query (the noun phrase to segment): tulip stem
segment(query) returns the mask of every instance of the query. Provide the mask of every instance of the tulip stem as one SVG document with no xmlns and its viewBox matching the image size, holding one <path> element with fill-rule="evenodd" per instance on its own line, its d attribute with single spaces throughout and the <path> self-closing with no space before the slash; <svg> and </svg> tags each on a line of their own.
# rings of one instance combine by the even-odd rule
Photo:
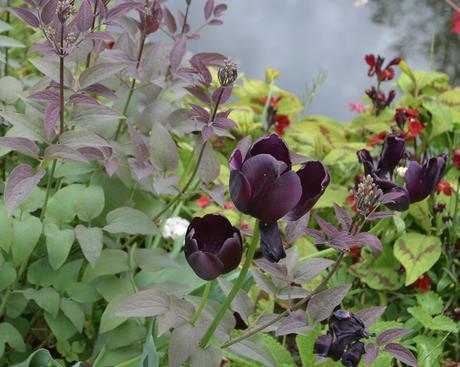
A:
<svg viewBox="0 0 460 367">
<path fill-rule="evenodd" d="M 212 281 L 208 281 L 205 286 L 205 288 L 202 296 L 201 301 L 197 309 L 190 322 L 193 326 L 201 314 L 205 306 L 206 305 L 210 290 L 212 286 Z"/>
<path fill-rule="evenodd" d="M 202 339 L 200 343 L 201 347 L 205 348 L 209 342 L 220 323 L 228 308 L 230 307 L 231 303 L 241 288 L 251 265 L 257 246 L 259 242 L 259 221 L 256 221 L 253 236 L 251 242 L 247 251 L 246 258 L 242 269 L 230 292 L 227 296 L 225 300 L 214 319 Z"/>
</svg>

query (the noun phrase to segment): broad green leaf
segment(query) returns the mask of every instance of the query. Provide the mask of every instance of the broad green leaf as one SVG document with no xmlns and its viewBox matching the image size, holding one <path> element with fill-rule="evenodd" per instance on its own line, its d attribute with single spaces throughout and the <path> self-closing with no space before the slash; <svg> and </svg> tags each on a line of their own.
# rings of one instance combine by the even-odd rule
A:
<svg viewBox="0 0 460 367">
<path fill-rule="evenodd" d="M 137 265 L 143 270 L 153 272 L 161 270 L 167 267 L 179 267 L 178 263 L 170 257 L 166 251 L 162 249 L 156 248 L 151 249 L 137 249 L 134 253 L 134 259 Z"/>
<path fill-rule="evenodd" d="M 23 363 L 17 364 L 11 367 L 63 367 L 53 359 L 50 354 L 48 350 L 44 349 L 40 349 L 33 352 Z M 73 367 L 79 367 L 78 365 Z"/>
<path fill-rule="evenodd" d="M 128 264 L 128 254 L 121 250 L 110 249 L 106 249 L 102 251 L 100 256 L 95 265 L 94 269 L 94 273 L 98 276 L 116 274 L 122 272 L 128 271 L 130 268 Z"/>
<path fill-rule="evenodd" d="M 64 341 L 69 339 L 78 332 L 77 330 L 71 321 L 65 316 L 63 312 L 59 312 L 56 317 L 55 317 L 47 312 L 45 312 L 45 319 L 48 325 L 58 341 Z"/>
<path fill-rule="evenodd" d="M 16 271 L 13 265 L 8 262 L 4 262 L 0 267 L 0 291 L 2 291 L 6 289 L 13 284 L 16 280 L 17 276 Z"/>
<path fill-rule="evenodd" d="M 409 210 L 409 214 L 416 220 L 416 224 L 422 228 L 427 234 L 430 233 L 431 228 L 430 211 L 428 204 L 428 200 L 423 200 L 423 201 L 411 204 Z"/>
<path fill-rule="evenodd" d="M 48 260 L 52 268 L 55 270 L 59 269 L 65 262 L 69 254 L 75 239 L 75 235 L 73 230 L 70 229 L 60 230 L 55 224 L 51 223 L 46 225 L 44 231 L 46 239 L 46 244 L 48 255 Z"/>
<path fill-rule="evenodd" d="M 100 215 L 104 209 L 105 201 L 104 193 L 103 188 L 99 186 L 91 185 L 83 190 L 79 195 L 76 207 L 78 217 L 83 221 L 88 222 Z"/>
<path fill-rule="evenodd" d="M 13 238 L 13 227 L 12 220 L 8 216 L 3 199 L 0 202 L 0 234 L 1 232 L 0 239 L 0 248 L 4 250 L 7 254 L 9 252 L 10 248 Z"/>
<path fill-rule="evenodd" d="M 442 353 L 443 349 L 442 337 L 430 337 L 423 335 L 418 335 L 412 339 L 416 342 L 417 351 L 418 363 L 420 367 L 439 367 L 441 358 L 440 357 Z"/>
<path fill-rule="evenodd" d="M 314 366 L 317 356 L 313 352 L 313 347 L 316 340 L 316 335 L 314 332 L 310 332 L 305 336 L 301 335 L 297 335 L 295 341 L 296 339 L 296 344 L 299 351 L 300 357 L 302 363 L 302 367 Z"/>
<path fill-rule="evenodd" d="M 276 362 L 278 367 L 295 367 L 296 365 L 292 356 L 290 352 L 284 347 L 273 337 L 267 334 L 262 334 L 262 338 L 264 343 L 270 351 L 273 358 Z"/>
<path fill-rule="evenodd" d="M 101 229 L 96 227 L 88 228 L 80 224 L 76 226 L 75 231 L 76 236 L 82 250 L 83 254 L 88 261 L 94 266 L 99 258 L 103 247 L 103 233 Z"/>
<path fill-rule="evenodd" d="M 443 308 L 443 303 L 442 299 L 437 293 L 430 291 L 431 292 L 417 294 L 416 297 L 418 302 L 420 306 L 426 310 L 430 315 L 434 315 L 439 314 L 442 312 Z"/>
<path fill-rule="evenodd" d="M 11 48 L 22 48 L 26 46 L 21 42 L 16 40 L 16 39 L 6 36 L 1 36 L 0 34 L 0 47 Z"/>
<path fill-rule="evenodd" d="M 111 211 L 107 215 L 107 225 L 103 229 L 108 232 L 113 233 L 125 233 L 135 235 L 135 234 L 146 235 L 152 235 L 156 233 L 156 229 L 152 220 L 148 218 L 146 214 L 136 209 L 128 207 L 122 207 Z"/>
<path fill-rule="evenodd" d="M 0 111 L 0 116 L 4 118 L 8 122 L 13 126 L 8 130 L 6 135 L 8 136 L 28 138 L 28 139 L 41 142 L 46 141 L 46 138 L 42 119 L 14 112 L 8 111 Z"/>
<path fill-rule="evenodd" d="M 416 306 L 414 307 L 410 307 L 406 310 L 426 328 L 433 330 L 447 331 L 456 333 L 459 329 L 458 324 L 448 317 L 443 315 L 433 317 L 429 314 L 427 310 L 420 306 Z"/>
<path fill-rule="evenodd" d="M 26 347 L 21 334 L 19 332 L 14 326 L 8 323 L 4 322 L 0 324 L 0 343 L 7 344 L 13 349 L 19 352 L 26 352 Z"/>
<path fill-rule="evenodd" d="M 110 331 L 114 329 L 125 322 L 129 318 L 125 317 L 115 316 L 115 313 L 118 307 L 119 302 L 120 302 L 122 297 L 118 297 L 109 302 L 101 317 L 99 329 L 99 333 L 105 333 Z"/>
<path fill-rule="evenodd" d="M 144 327 L 139 325 L 136 320 L 128 320 L 128 321 L 119 326 L 113 330 L 106 333 L 106 343 L 109 348 L 114 349 L 124 347 L 134 343 L 134 344 L 141 343 L 145 340 L 146 331 Z"/>
<path fill-rule="evenodd" d="M 60 297 L 58 293 L 52 288 L 43 288 L 39 290 L 30 289 L 24 290 L 24 295 L 27 299 L 35 301 L 38 306 L 52 315 L 56 316 L 59 310 Z"/>
<path fill-rule="evenodd" d="M 341 206 L 345 201 L 347 197 L 350 194 L 348 189 L 344 186 L 334 185 L 330 185 L 326 190 L 319 200 L 315 206 L 317 208 L 332 208 L 335 202 L 336 203 Z"/>
<path fill-rule="evenodd" d="M 15 220 L 13 222 L 13 240 L 12 253 L 14 262 L 17 266 L 21 264 L 28 259 L 37 244 L 41 234 L 42 230 L 42 224 L 38 218 L 30 216 L 25 219 L 21 221 Z"/>
<path fill-rule="evenodd" d="M 66 298 L 62 298 L 60 304 L 60 308 L 66 317 L 70 320 L 77 330 L 81 333 L 84 327 L 85 315 L 80 305 L 72 300 Z"/>
<path fill-rule="evenodd" d="M 75 217 L 77 211 L 76 207 L 80 194 L 84 190 L 84 186 L 79 184 L 73 184 L 65 187 L 61 189 L 52 196 L 49 201 L 48 208 L 46 214 L 46 218 L 54 222 L 59 223 L 70 223 Z"/>
<path fill-rule="evenodd" d="M 432 116 L 431 123 L 431 130 L 430 139 L 432 139 L 444 133 L 444 132 L 451 131 L 453 127 L 453 119 L 450 107 L 436 102 L 428 102 L 424 103 L 424 107 L 431 112 Z"/>
<path fill-rule="evenodd" d="M 394 255 L 404 267 L 406 271 L 406 278 L 405 285 L 408 286 L 417 280 L 417 278 L 430 269 L 438 260 L 441 254 L 441 243 L 439 237 L 428 236 L 418 233 L 407 233 L 400 237 L 396 242 L 394 246 Z"/>
<path fill-rule="evenodd" d="M 0 100 L 8 104 L 13 104 L 18 100 L 19 96 L 22 91 L 22 87 L 21 82 L 17 79 L 10 76 L 7 76 L 0 79 Z"/>
</svg>

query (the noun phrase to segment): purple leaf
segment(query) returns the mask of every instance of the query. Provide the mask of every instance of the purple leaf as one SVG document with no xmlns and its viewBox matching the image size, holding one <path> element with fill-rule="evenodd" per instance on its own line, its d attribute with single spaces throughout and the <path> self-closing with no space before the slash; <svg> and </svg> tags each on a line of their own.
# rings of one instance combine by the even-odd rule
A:
<svg viewBox="0 0 460 367">
<path fill-rule="evenodd" d="M 15 209 L 25 200 L 32 190 L 39 182 L 45 174 L 45 170 L 41 169 L 36 173 L 34 175 L 33 169 L 30 165 L 22 164 L 15 167 L 9 176 L 5 186 L 4 197 L 5 204 L 8 215 L 11 216 Z"/>
<path fill-rule="evenodd" d="M 307 317 L 304 310 L 297 310 L 290 313 L 286 318 L 282 320 L 276 332 L 276 336 L 281 336 L 291 334 L 295 334 L 306 335 L 307 331 L 314 329 L 314 326 L 310 325 L 307 325 Z"/>
<path fill-rule="evenodd" d="M 334 263 L 332 260 L 323 259 L 319 258 L 312 258 L 296 264 L 293 271 L 293 277 L 294 282 L 299 284 L 303 284 L 308 282 L 315 277 L 320 274 L 328 267 Z"/>
<path fill-rule="evenodd" d="M 314 229 L 310 228 L 306 228 L 305 231 L 306 233 L 315 239 L 315 240 L 314 244 L 318 245 L 319 244 L 324 244 L 327 242 L 325 236 L 321 231 Z"/>
<path fill-rule="evenodd" d="M 130 134 L 133 145 L 135 160 L 131 165 L 138 179 L 140 180 L 145 177 L 146 177 L 153 171 L 153 167 L 150 161 L 150 154 L 148 146 L 145 141 L 142 135 L 137 132 L 133 125 L 129 122 L 127 122 L 129 129 Z"/>
<path fill-rule="evenodd" d="M 418 367 L 416 359 L 410 350 L 409 350 L 400 344 L 394 343 L 390 343 L 386 345 L 385 344 L 384 350 L 398 360 L 412 367 Z"/>
<path fill-rule="evenodd" d="M 394 215 L 393 212 L 387 211 L 382 211 L 378 212 L 375 212 L 370 215 L 367 217 L 367 221 L 373 221 L 380 220 L 385 218 L 390 217 Z"/>
<path fill-rule="evenodd" d="M 99 103 L 94 99 L 90 97 L 80 93 L 73 93 L 69 98 L 70 101 L 76 104 L 85 105 L 98 105 Z"/>
<path fill-rule="evenodd" d="M 106 17 L 107 20 L 113 20 L 123 15 L 131 10 L 136 8 L 140 9 L 144 6 L 141 4 L 133 2 L 126 2 L 120 4 L 113 7 L 107 12 Z"/>
<path fill-rule="evenodd" d="M 352 219 L 348 214 L 345 209 L 339 206 L 338 204 L 334 203 L 334 208 L 337 221 L 340 223 L 342 229 L 346 231 L 349 231 L 352 223 Z"/>
<path fill-rule="evenodd" d="M 51 101 L 45 111 L 44 118 L 44 127 L 47 138 L 49 142 L 53 136 L 56 122 L 57 121 L 59 116 L 60 110 L 59 104 Z"/>
<path fill-rule="evenodd" d="M 38 18 L 29 10 L 28 9 L 12 7 L 13 8 L 10 8 L 15 14 L 31 26 L 34 27 L 38 27 L 40 23 Z"/>
<path fill-rule="evenodd" d="M 224 103 L 231 97 L 232 93 L 233 86 L 231 84 L 230 86 L 224 87 L 218 87 L 214 92 L 212 96 L 212 100 L 214 104 L 216 104 L 218 100 L 221 93 L 222 93 L 222 96 L 220 97 L 219 104 L 223 104 Z"/>
<path fill-rule="evenodd" d="M 92 32 L 86 35 L 86 39 L 96 40 L 109 41 L 115 42 L 115 39 L 113 35 L 108 32 L 98 31 L 100 32 Z"/>
<path fill-rule="evenodd" d="M 203 142 L 206 142 L 212 136 L 214 131 L 212 127 L 213 126 L 205 125 L 202 129 L 202 136 Z"/>
<path fill-rule="evenodd" d="M 328 289 L 325 290 L 313 296 L 309 302 L 307 307 L 307 311 L 311 317 L 317 321 L 321 321 L 327 319 L 332 313 L 336 306 L 340 304 L 347 293 L 351 287 L 349 283 L 348 285 L 343 285 Z"/>
<path fill-rule="evenodd" d="M 315 213 L 314 217 L 317 223 L 328 237 L 332 237 L 338 233 L 339 231 L 330 223 L 324 220 L 317 215 Z"/>
<path fill-rule="evenodd" d="M 216 25 L 216 26 L 224 24 L 223 23 L 223 21 L 219 19 L 213 19 L 207 23 L 209 24 L 207 25 Z"/>
<path fill-rule="evenodd" d="M 165 6 L 163 9 L 163 20 L 168 29 L 170 33 L 175 34 L 177 30 L 177 27 L 175 19 L 173 15 L 167 7 Z"/>
<path fill-rule="evenodd" d="M 193 116 L 197 118 L 198 120 L 206 123 L 209 121 L 210 117 L 210 115 L 208 111 L 202 107 L 198 105 L 194 104 L 191 105 L 193 112 Z"/>
<path fill-rule="evenodd" d="M 91 4 L 89 0 L 83 0 L 78 13 L 76 17 L 76 25 L 78 29 L 80 32 L 84 32 L 88 31 L 91 27 L 93 22 L 93 10 Z"/>
<path fill-rule="evenodd" d="M 66 162 L 88 163 L 88 161 L 82 153 L 71 147 L 63 144 L 55 144 L 53 145 L 49 145 L 45 150 L 44 158 L 49 160 L 54 159 L 61 159 Z"/>
<path fill-rule="evenodd" d="M 329 242 L 329 245 L 334 248 L 341 249 L 347 249 L 356 242 L 354 237 L 347 232 L 345 231 L 341 231 L 333 235 Z"/>
<path fill-rule="evenodd" d="M 209 104 L 210 102 L 210 98 L 208 94 L 206 93 L 204 89 L 197 86 L 192 86 L 194 87 L 186 87 L 185 89 L 191 94 L 195 97 L 197 98 L 204 103 Z"/>
<path fill-rule="evenodd" d="M 383 345 L 388 343 L 394 340 L 402 337 L 408 334 L 412 331 L 411 329 L 403 328 L 392 328 L 394 329 L 389 329 L 384 331 L 377 336 L 377 344 L 379 345 Z"/>
<path fill-rule="evenodd" d="M 379 306 L 377 307 L 372 307 L 361 310 L 357 312 L 356 313 L 356 314 L 363 322 L 366 328 L 370 327 L 381 317 L 384 312 L 386 308 L 385 306 Z"/>
<path fill-rule="evenodd" d="M 261 259 L 254 260 L 254 262 L 258 267 L 271 275 L 279 278 L 284 279 L 287 277 L 287 269 L 285 265 L 283 265 L 276 263 L 271 262 L 264 258 L 259 258 Z"/>
<path fill-rule="evenodd" d="M 182 35 L 176 37 L 176 40 L 170 54 L 170 62 L 172 70 L 176 70 L 180 65 L 185 54 L 187 45 L 186 37 Z"/>
<path fill-rule="evenodd" d="M 39 147 L 31 140 L 26 138 L 18 137 L 0 137 L 0 146 L 13 150 L 32 157 L 38 159 L 40 151 Z"/>
<path fill-rule="evenodd" d="M 223 14 L 227 9 L 228 8 L 226 4 L 217 4 L 219 5 L 215 6 L 213 13 L 215 17 L 219 17 L 223 15 Z"/>
<path fill-rule="evenodd" d="M 224 195 L 226 191 L 226 186 L 222 185 L 215 185 L 212 189 L 208 189 L 208 188 L 205 184 L 201 184 L 201 189 L 207 193 L 214 201 L 222 207 L 224 207 Z"/>
<path fill-rule="evenodd" d="M 56 91 L 48 90 L 44 90 L 39 92 L 38 92 L 31 95 L 27 98 L 34 100 L 44 102 L 58 102 L 59 100 L 59 93 Z"/>
<path fill-rule="evenodd" d="M 214 0 L 207 0 L 205 4 L 204 11 L 204 15 L 206 20 L 207 20 L 211 17 L 214 7 Z"/>
<path fill-rule="evenodd" d="M 381 199 L 382 203 L 385 204 L 389 203 L 393 203 L 398 199 L 405 195 L 404 191 L 392 191 L 394 192 L 389 192 L 383 195 Z"/>
<path fill-rule="evenodd" d="M 383 246 L 379 238 L 374 235 L 370 233 L 364 232 L 365 233 L 360 233 L 355 236 L 354 238 L 356 242 L 362 245 L 369 245 L 380 253 L 383 249 Z"/>
<path fill-rule="evenodd" d="M 104 167 L 107 173 L 110 177 L 116 172 L 119 166 L 119 162 L 118 158 L 114 157 L 112 157 L 110 158 L 104 162 Z"/>
<path fill-rule="evenodd" d="M 238 127 L 236 123 L 232 120 L 227 118 L 220 117 L 216 117 L 218 118 L 215 118 L 213 125 L 219 128 L 226 130 L 232 128 L 236 129 Z"/>
<path fill-rule="evenodd" d="M 379 348 L 378 348 L 371 343 L 370 343 L 366 345 L 365 346 L 365 357 L 364 355 L 365 361 L 367 366 L 371 365 L 373 362 L 377 357 L 379 353 Z"/>
<path fill-rule="evenodd" d="M 113 91 L 113 90 L 101 84 L 97 83 L 96 83 L 89 86 L 82 90 L 89 93 L 93 93 L 97 95 L 106 97 L 110 99 L 117 99 L 118 97 Z"/>
<path fill-rule="evenodd" d="M 300 218 L 296 221 L 291 221 L 287 222 L 287 224 L 285 228 L 285 237 L 288 244 L 291 244 L 301 237 L 306 233 L 306 229 L 309 221 L 310 215 L 311 214 L 307 213 L 305 215 Z"/>
<path fill-rule="evenodd" d="M 40 15 L 43 22 L 43 23 L 48 24 L 52 22 L 56 15 L 57 4 L 58 0 L 48 0 L 48 2 L 43 7 Z"/>
</svg>

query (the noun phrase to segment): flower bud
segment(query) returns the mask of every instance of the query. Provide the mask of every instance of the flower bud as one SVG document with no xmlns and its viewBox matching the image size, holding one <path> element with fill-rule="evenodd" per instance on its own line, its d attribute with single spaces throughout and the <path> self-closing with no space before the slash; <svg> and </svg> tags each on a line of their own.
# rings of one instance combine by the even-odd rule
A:
<svg viewBox="0 0 460 367">
<path fill-rule="evenodd" d="M 224 66 L 218 69 L 218 77 L 220 84 L 224 87 L 228 86 L 234 82 L 237 78 L 238 77 L 237 66 L 235 63 L 229 60 L 226 60 Z"/>
</svg>

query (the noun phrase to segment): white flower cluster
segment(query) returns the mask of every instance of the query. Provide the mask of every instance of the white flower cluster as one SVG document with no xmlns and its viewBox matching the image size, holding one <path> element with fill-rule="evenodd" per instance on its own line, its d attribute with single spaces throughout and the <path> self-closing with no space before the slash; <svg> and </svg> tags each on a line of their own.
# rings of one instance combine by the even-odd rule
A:
<svg viewBox="0 0 460 367">
<path fill-rule="evenodd" d="M 407 170 L 407 167 L 402 167 L 400 166 L 396 168 L 396 171 L 399 176 L 403 178 L 404 178 Z"/>
<path fill-rule="evenodd" d="M 189 221 L 183 218 L 179 217 L 170 217 L 165 221 L 164 226 L 162 232 L 162 236 L 165 238 L 170 238 L 174 240 L 184 235 L 189 225 Z"/>
</svg>

